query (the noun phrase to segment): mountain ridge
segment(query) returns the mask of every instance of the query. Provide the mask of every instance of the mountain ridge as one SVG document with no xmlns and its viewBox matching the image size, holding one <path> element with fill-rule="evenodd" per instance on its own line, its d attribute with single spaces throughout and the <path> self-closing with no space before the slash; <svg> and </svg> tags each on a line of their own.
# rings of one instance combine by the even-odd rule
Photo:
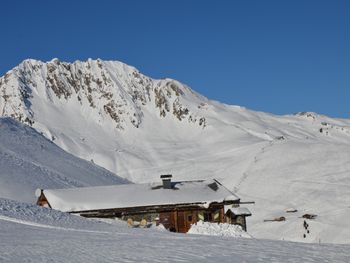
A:
<svg viewBox="0 0 350 263">
<path fill-rule="evenodd" d="M 4 101 L 4 105 L 2 108 L 2 115 L 7 115 L 31 124 L 33 121 L 34 112 L 30 110 L 30 106 L 29 99 L 33 97 L 33 92 L 40 93 L 43 99 L 49 100 L 53 103 L 57 102 L 56 98 L 68 100 L 77 99 L 81 105 L 87 100 L 89 105 L 93 108 L 98 108 L 100 116 L 103 114 L 108 116 L 117 124 L 117 128 L 123 129 L 123 122 L 128 121 L 120 116 L 124 113 L 129 116 L 129 120 L 136 128 L 141 123 L 142 115 L 139 108 L 154 100 L 155 107 L 159 109 L 159 115 L 165 117 L 168 113 L 172 112 L 180 121 L 189 115 L 189 121 L 197 122 L 187 108 L 183 108 L 179 100 L 180 95 L 186 96 L 186 93 L 195 93 L 187 87 L 174 80 L 170 79 L 153 80 L 143 75 L 135 68 L 116 61 L 89 60 L 84 62 L 78 61 L 71 63 L 62 62 L 57 59 L 54 59 L 46 63 L 31 59 L 23 61 L 20 65 L 7 72 L 0 80 L 0 86 L 19 86 L 19 91 L 13 95 L 4 88 L 2 90 L 2 97 Z M 15 111 L 6 107 L 7 100 L 15 96 L 20 98 L 25 104 L 18 103 L 21 108 Z M 101 101 L 105 102 L 102 106 L 98 105 Z M 99 101 L 95 100 L 97 96 Z M 152 90 L 154 94 L 150 94 Z M 41 87 L 43 84 L 45 88 Z"/>
</svg>

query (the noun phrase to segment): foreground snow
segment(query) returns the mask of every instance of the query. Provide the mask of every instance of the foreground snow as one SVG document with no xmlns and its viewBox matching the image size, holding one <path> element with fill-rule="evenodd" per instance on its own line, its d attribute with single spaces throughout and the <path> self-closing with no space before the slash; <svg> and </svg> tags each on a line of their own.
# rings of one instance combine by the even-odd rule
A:
<svg viewBox="0 0 350 263">
<path fill-rule="evenodd" d="M 350 245 L 306 244 L 287 242 L 237 238 L 178 234 L 150 229 L 137 229 L 127 228 L 124 223 L 107 224 L 103 222 L 98 222 L 31 205 L 8 200 L 0 199 L 0 262 L 136 262 L 255 262 L 350 262 Z"/>
</svg>

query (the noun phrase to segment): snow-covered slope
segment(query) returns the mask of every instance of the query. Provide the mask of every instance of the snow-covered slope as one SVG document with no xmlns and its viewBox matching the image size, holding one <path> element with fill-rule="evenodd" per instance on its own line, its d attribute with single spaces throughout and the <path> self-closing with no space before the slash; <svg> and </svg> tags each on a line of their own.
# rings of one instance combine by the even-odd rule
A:
<svg viewBox="0 0 350 263">
<path fill-rule="evenodd" d="M 125 183 L 125 180 L 120 178 L 108 171 L 92 163 L 78 158 L 64 151 L 33 129 L 26 125 L 22 124 L 15 120 L 10 118 L 0 118 L 0 197 L 29 202 L 34 203 L 36 200 L 34 193 L 37 188 L 62 188 L 84 186 Z"/>
<path fill-rule="evenodd" d="M 28 59 L 0 79 L 0 115 L 12 117 L 30 125 L 56 144 L 72 154 L 102 166 L 118 175 L 136 182 L 147 182 L 159 180 L 159 174 L 171 172 L 176 180 L 216 178 L 233 190 L 244 200 L 254 200 L 257 204 L 249 208 L 254 214 L 248 221 L 248 231 L 255 237 L 270 238 L 314 242 L 350 243 L 350 221 L 345 219 L 350 216 L 350 121 L 330 118 L 309 112 L 283 116 L 251 111 L 238 106 L 231 106 L 208 100 L 177 81 L 169 79 L 155 80 L 143 75 L 134 68 L 119 62 L 96 60 L 82 62 L 66 63 L 55 59 L 46 63 Z M 310 228 L 306 236 L 301 217 L 305 213 L 318 214 L 317 219 L 309 222 Z M 287 217 L 285 222 L 263 222 L 264 219 L 271 219 L 281 216 Z M 297 213 L 286 214 L 285 210 L 291 207 L 298 209 Z"/>
<path fill-rule="evenodd" d="M 22 203 L 0 199 L 0 231 L 1 235 L 0 242 L 0 262 L 85 262 L 179 262 L 261 262 L 350 262 L 349 245 L 313 244 L 305 244 L 241 238 L 207 236 L 178 234 L 154 229 L 129 228 L 121 223 L 108 224 L 90 220 L 48 209 Z"/>
<path fill-rule="evenodd" d="M 61 62 L 56 59 L 48 63 L 32 60 L 26 60 L 0 79 L 0 116 L 9 116 L 31 125 L 62 148 L 75 155 L 90 161 L 91 160 L 115 173 L 121 172 L 128 178 L 138 180 L 143 176 L 137 171 L 145 167 L 150 167 L 159 163 L 159 152 L 150 153 L 143 150 L 153 148 L 153 142 L 169 143 L 178 141 L 181 137 L 188 136 L 188 129 L 193 129 L 200 133 L 206 123 L 205 119 L 200 116 L 197 107 L 205 99 L 188 88 L 174 80 L 166 79 L 157 81 L 144 76 L 135 69 L 119 62 L 92 60 L 85 62 L 76 62 L 72 64 Z M 131 164 L 135 171 L 131 171 Z"/>
</svg>

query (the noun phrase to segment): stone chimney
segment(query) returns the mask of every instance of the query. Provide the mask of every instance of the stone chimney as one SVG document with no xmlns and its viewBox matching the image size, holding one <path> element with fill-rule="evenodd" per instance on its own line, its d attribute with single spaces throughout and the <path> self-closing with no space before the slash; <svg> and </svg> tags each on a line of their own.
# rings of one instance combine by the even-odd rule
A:
<svg viewBox="0 0 350 263">
<path fill-rule="evenodd" d="M 163 185 L 163 189 L 169 189 L 173 188 L 171 186 L 171 181 L 172 175 L 170 174 L 166 174 L 168 175 L 161 175 L 160 178 L 162 179 Z"/>
</svg>

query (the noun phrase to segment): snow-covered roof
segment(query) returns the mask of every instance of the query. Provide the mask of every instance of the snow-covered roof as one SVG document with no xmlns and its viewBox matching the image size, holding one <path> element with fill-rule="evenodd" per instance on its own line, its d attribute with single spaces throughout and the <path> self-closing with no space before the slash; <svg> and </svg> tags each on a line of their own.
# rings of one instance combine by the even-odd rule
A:
<svg viewBox="0 0 350 263">
<path fill-rule="evenodd" d="M 196 181 L 172 182 L 172 189 L 164 189 L 161 183 L 141 184 L 129 184 L 106 186 L 91 187 L 64 189 L 58 189 L 42 190 L 45 196 L 52 208 L 66 212 L 84 211 L 104 209 L 123 208 L 148 206 L 186 204 L 196 204 L 207 208 L 212 202 L 224 202 L 228 203 L 234 201 L 239 201 L 239 198 L 230 191 L 215 180 L 207 180 L 205 181 Z"/>
<path fill-rule="evenodd" d="M 224 207 L 225 213 L 230 210 L 233 214 L 238 215 L 240 215 L 251 216 L 251 212 L 245 207 L 234 207 L 231 205 L 225 205 Z"/>
</svg>

